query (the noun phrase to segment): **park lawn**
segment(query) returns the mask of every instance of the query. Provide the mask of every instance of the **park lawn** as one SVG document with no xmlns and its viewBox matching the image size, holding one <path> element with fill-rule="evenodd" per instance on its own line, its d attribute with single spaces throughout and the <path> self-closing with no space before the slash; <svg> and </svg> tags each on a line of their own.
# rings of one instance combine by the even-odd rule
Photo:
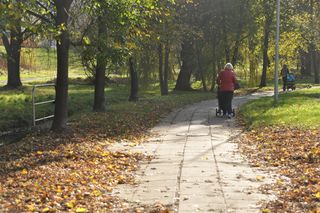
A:
<svg viewBox="0 0 320 213">
<path fill-rule="evenodd" d="M 4 113 L 0 113 L 0 131 L 5 131 L 14 128 L 18 128 L 30 126 L 32 123 L 32 95 L 31 97 L 32 86 L 28 85 L 19 90 L 9 91 L 0 91 L 0 111 Z M 71 117 L 83 114 L 85 112 L 90 112 L 93 104 L 93 85 L 83 84 L 71 84 L 69 87 L 69 108 L 68 113 Z M 140 95 L 142 102 L 147 101 L 155 103 L 165 101 L 172 102 L 177 105 L 185 103 L 194 102 L 203 98 L 213 97 L 213 94 L 194 92 L 196 93 L 173 93 L 169 96 L 165 97 L 160 96 L 158 91 L 154 86 Z M 108 110 L 113 110 L 119 108 L 123 109 L 124 111 L 130 108 L 132 104 L 128 102 L 129 88 L 123 85 L 112 85 L 106 89 L 106 101 Z M 36 91 L 36 102 L 50 100 L 54 99 L 54 88 L 38 88 Z M 39 117 L 47 116 L 52 114 L 54 108 L 52 104 L 41 107 L 37 107 L 37 111 L 36 116 Z"/>
<path fill-rule="evenodd" d="M 57 57 L 55 48 L 48 49 L 42 48 L 22 48 L 21 59 L 21 79 L 24 82 L 33 79 L 39 82 L 42 78 L 44 82 L 52 79 L 56 77 Z M 85 71 L 81 63 L 80 57 L 77 55 L 75 50 L 71 49 L 69 56 L 69 76 L 72 78 L 81 77 L 85 77 Z M 6 72 L 0 67 L 0 86 L 2 82 L 6 82 L 7 78 Z M 5 53 L 4 47 L 0 45 L 0 54 Z"/>
<path fill-rule="evenodd" d="M 4 131 L 16 128 L 27 127 L 32 125 L 32 84 L 25 86 L 19 90 L 9 91 L 0 91 L 0 111 L 4 113 L 0 113 L 0 131 Z M 71 118 L 74 116 L 80 115 L 86 112 L 91 112 L 93 101 L 93 85 L 86 84 L 82 83 L 83 84 L 71 84 L 69 87 L 69 108 L 68 113 Z M 141 93 L 140 96 L 143 104 L 144 101 L 157 103 L 158 102 L 166 101 L 181 104 L 195 102 L 204 98 L 209 98 L 214 96 L 208 93 L 191 92 L 189 93 L 173 93 L 169 96 L 163 97 L 159 96 L 159 91 L 156 84 Z M 128 102 L 129 90 L 128 86 L 112 84 L 106 90 L 106 94 L 107 110 L 113 110 L 117 108 L 124 108 L 123 110 L 129 109 L 132 104 Z M 49 87 L 50 88 L 37 88 L 36 93 L 36 102 L 50 100 L 54 99 L 54 89 Z M 36 112 L 37 110 L 36 116 L 37 118 L 50 115 L 53 113 L 54 108 L 53 104 L 37 107 Z M 77 83 L 77 81 L 73 81 L 73 83 Z"/>
<path fill-rule="evenodd" d="M 28 85 L 19 90 L 9 91 L 0 91 L 0 112 L 4 112 L 0 114 L 0 131 L 9 130 L 13 128 L 29 127 L 32 123 L 32 86 Z M 69 90 L 69 115 L 73 115 L 75 111 L 80 113 L 84 111 L 89 111 L 91 103 L 91 94 L 94 86 L 86 85 L 70 85 Z M 54 99 L 55 95 L 53 87 L 49 88 L 37 88 L 36 93 L 36 102 L 39 102 Z M 53 112 L 54 108 L 53 104 L 48 104 L 48 105 L 37 107 L 37 117 L 41 117 L 51 115 Z M 107 93 L 108 92 L 113 89 L 107 89 Z"/>
<path fill-rule="evenodd" d="M 319 173 L 320 162 L 320 88 L 314 88 L 281 94 L 279 98 L 279 102 L 275 107 L 273 97 L 264 98 L 252 101 L 241 107 L 240 112 L 243 122 L 248 130 L 241 138 L 240 142 L 240 147 L 243 153 L 248 156 L 254 166 L 265 168 L 272 168 L 280 175 L 276 183 L 265 187 L 266 190 L 271 190 L 277 193 L 278 199 L 265 204 L 265 208 L 262 212 L 319 212 L 320 208 L 320 171 Z"/>
<path fill-rule="evenodd" d="M 307 128 L 320 128 L 320 89 L 306 89 L 293 92 L 284 93 L 279 96 L 279 103 L 274 107 L 274 99 L 269 97 L 264 98 L 248 103 L 241 107 L 240 112 L 243 117 L 247 127 L 252 128 L 258 128 L 268 126 L 276 126 L 283 125 L 292 127 Z"/>
</svg>

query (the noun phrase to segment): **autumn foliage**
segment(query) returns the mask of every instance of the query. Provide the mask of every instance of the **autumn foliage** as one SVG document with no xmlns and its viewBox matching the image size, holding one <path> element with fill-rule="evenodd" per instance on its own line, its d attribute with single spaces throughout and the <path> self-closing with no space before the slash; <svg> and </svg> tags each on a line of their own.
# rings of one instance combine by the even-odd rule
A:
<svg viewBox="0 0 320 213">
<path fill-rule="evenodd" d="M 144 142 L 148 135 L 147 130 L 158 122 L 160 118 L 174 108 L 188 103 L 200 101 L 211 97 L 210 93 L 202 95 L 191 93 L 187 95 L 179 94 L 161 99 L 148 99 L 135 103 L 121 104 L 114 106 L 105 113 L 88 113 L 71 122 L 68 133 L 62 135 L 49 132 L 42 132 L 31 134 L 18 143 L 0 147 L 0 206 L 1 212 L 109 212 L 115 210 L 119 212 L 170 212 L 170 208 L 157 204 L 150 206 L 129 203 L 116 197 L 112 193 L 113 187 L 119 184 L 135 184 L 134 172 L 139 168 L 139 161 L 148 160 L 153 157 L 141 153 L 126 151 L 112 147 L 117 144 L 124 144 L 130 147 Z"/>
<path fill-rule="evenodd" d="M 243 152 L 250 157 L 251 161 L 254 166 L 267 168 L 277 171 L 280 175 L 276 183 L 265 188 L 276 192 L 278 197 L 276 201 L 268 203 L 264 211 L 271 212 L 314 212 L 318 213 L 320 210 L 320 129 L 310 130 L 304 130 L 296 128 L 282 127 L 268 127 L 258 130 L 253 130 L 247 133 L 241 141 L 241 147 Z"/>
</svg>

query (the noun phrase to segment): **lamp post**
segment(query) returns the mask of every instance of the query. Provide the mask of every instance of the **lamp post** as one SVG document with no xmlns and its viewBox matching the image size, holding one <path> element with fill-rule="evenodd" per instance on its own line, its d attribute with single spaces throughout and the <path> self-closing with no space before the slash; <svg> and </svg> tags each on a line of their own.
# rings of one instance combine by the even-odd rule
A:
<svg viewBox="0 0 320 213">
<path fill-rule="evenodd" d="M 279 49 L 280 31 L 280 0 L 277 0 L 277 23 L 276 48 L 275 66 L 274 87 L 274 98 L 275 104 L 277 104 L 279 99 L 279 87 L 278 83 L 279 65 Z"/>
</svg>

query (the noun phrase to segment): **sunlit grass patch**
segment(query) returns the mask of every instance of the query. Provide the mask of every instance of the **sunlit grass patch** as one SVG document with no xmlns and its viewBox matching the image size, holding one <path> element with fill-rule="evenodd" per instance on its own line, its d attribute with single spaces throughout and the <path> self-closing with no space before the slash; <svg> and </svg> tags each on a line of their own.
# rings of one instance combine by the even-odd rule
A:
<svg viewBox="0 0 320 213">
<path fill-rule="evenodd" d="M 275 107 L 273 97 L 268 97 L 257 100 L 252 101 L 248 103 L 241 107 L 240 112 L 243 117 L 245 122 L 247 126 L 251 128 L 255 128 L 263 126 L 270 126 L 284 125 L 292 127 L 311 128 L 315 128 L 320 127 L 320 89 L 307 89 L 298 91 L 286 93 L 279 96 L 279 103 Z"/>
</svg>

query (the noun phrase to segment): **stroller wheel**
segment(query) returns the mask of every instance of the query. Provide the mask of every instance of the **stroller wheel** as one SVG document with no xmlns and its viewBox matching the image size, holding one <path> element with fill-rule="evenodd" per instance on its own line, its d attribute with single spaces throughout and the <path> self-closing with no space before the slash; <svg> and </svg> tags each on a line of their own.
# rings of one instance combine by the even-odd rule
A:
<svg viewBox="0 0 320 213">
<path fill-rule="evenodd" d="M 233 117 L 235 117 L 236 113 L 235 115 L 235 109 L 233 109 L 232 112 Z"/>
</svg>

